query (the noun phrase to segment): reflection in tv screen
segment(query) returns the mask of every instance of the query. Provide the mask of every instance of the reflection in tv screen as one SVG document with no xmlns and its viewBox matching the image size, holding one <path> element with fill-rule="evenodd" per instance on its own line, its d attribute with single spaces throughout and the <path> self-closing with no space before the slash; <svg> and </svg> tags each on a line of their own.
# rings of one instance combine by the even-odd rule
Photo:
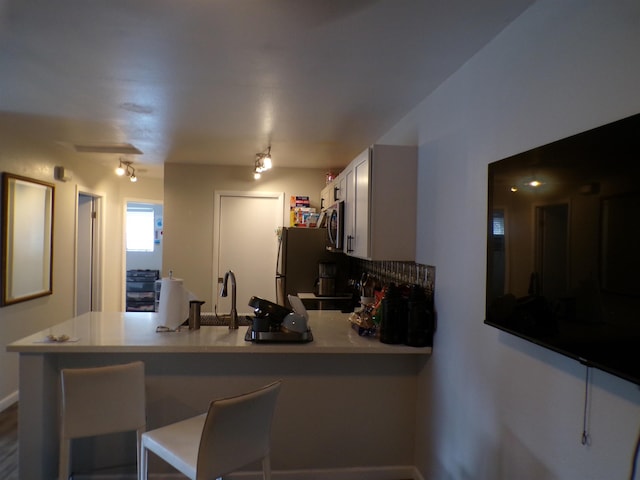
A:
<svg viewBox="0 0 640 480">
<path fill-rule="evenodd" d="M 486 323 L 503 330 L 640 385 L 640 114 L 491 163 L 488 168 L 488 233 L 487 256 Z"/>
</svg>

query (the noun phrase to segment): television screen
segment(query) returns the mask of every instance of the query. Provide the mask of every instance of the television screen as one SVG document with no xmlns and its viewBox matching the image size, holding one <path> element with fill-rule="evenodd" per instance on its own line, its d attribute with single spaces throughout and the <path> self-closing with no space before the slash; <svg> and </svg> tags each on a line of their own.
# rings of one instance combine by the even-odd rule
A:
<svg viewBox="0 0 640 480">
<path fill-rule="evenodd" d="M 640 385 L 640 114 L 488 164 L 488 229 L 486 307 L 485 323 Z"/>
</svg>

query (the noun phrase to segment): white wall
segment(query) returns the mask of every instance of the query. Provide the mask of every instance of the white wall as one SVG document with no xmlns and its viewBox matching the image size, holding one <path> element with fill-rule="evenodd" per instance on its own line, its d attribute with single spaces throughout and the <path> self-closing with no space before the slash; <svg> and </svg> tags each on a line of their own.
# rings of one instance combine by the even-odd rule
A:
<svg viewBox="0 0 640 480">
<path fill-rule="evenodd" d="M 212 297 L 213 287 L 213 240 L 214 194 L 215 190 L 240 191 L 285 192 L 285 211 L 289 208 L 289 197 L 293 195 L 308 195 L 312 206 L 320 210 L 320 191 L 325 184 L 325 169 L 276 168 L 263 175 L 259 181 L 253 180 L 250 167 L 227 167 L 200 165 L 166 164 L 164 179 L 164 196 L 163 277 L 172 269 L 175 276 L 184 279 L 185 286 L 199 298 L 205 301 L 205 311 L 211 311 L 215 302 Z M 252 235 L 252 227 L 251 218 L 237 220 L 245 223 L 247 237 Z"/>
<path fill-rule="evenodd" d="M 12 173 L 49 182 L 55 184 L 53 263 L 53 294 L 48 296 L 0 308 L 0 410 L 17 400 L 18 380 L 18 354 L 5 352 L 5 346 L 14 341 L 58 323 L 72 316 L 74 311 L 75 255 L 75 208 L 77 200 L 77 189 L 103 195 L 105 199 L 105 235 L 103 284 L 104 288 L 103 311 L 122 310 L 123 282 L 122 267 L 123 257 L 122 214 L 125 197 L 137 196 L 162 201 L 162 180 L 140 178 L 139 183 L 133 184 L 115 176 L 113 169 L 92 161 L 78 160 L 74 153 L 66 151 L 59 146 L 51 148 L 33 143 L 25 144 L 13 144 L 11 136 L 7 136 L 0 151 L 0 171 Z M 74 175 L 68 183 L 54 180 L 54 169 L 55 165 L 62 165 Z"/>
<path fill-rule="evenodd" d="M 536 3 L 382 138 L 379 143 L 419 143 L 418 261 L 437 267 L 436 296 L 438 323 L 433 356 L 420 374 L 416 461 L 426 480 L 628 479 L 634 443 L 640 427 L 640 388 L 595 369 L 588 418 L 592 442 L 589 447 L 581 444 L 585 368 L 571 360 L 484 325 L 487 163 L 640 112 L 640 61 L 640 3 L 635 0 L 543 0 Z"/>
</svg>

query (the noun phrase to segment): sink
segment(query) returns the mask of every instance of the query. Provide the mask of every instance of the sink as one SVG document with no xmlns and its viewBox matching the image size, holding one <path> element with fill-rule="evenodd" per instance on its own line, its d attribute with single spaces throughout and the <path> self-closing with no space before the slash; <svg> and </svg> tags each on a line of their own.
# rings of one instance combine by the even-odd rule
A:
<svg viewBox="0 0 640 480">
<path fill-rule="evenodd" d="M 201 313 L 201 326 L 228 326 L 230 322 L 231 316 L 230 314 L 216 314 L 211 312 L 209 313 Z M 239 326 L 252 326 L 252 317 L 247 315 L 238 315 L 238 322 Z"/>
</svg>

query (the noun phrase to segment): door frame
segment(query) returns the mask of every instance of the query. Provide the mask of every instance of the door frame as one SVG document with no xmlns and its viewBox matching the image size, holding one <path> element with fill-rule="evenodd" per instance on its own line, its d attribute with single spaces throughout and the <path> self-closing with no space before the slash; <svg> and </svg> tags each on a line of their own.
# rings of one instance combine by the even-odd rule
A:
<svg viewBox="0 0 640 480">
<path fill-rule="evenodd" d="M 78 277 L 77 272 L 79 264 L 78 251 L 79 211 L 78 204 L 80 195 L 92 197 L 94 201 L 94 209 L 96 213 L 96 220 L 93 225 L 92 252 L 92 281 L 91 293 L 92 297 L 92 311 L 101 311 L 104 304 L 104 270 L 103 265 L 105 241 L 104 239 L 105 231 L 105 216 L 106 194 L 82 186 L 76 185 L 75 192 L 75 197 L 74 248 L 74 279 L 73 312 L 75 317 L 77 313 L 78 289 Z"/>
<path fill-rule="evenodd" d="M 280 223 L 277 227 L 283 227 L 285 218 L 284 201 L 284 192 L 241 191 L 215 190 L 214 195 L 213 224 L 213 240 L 212 263 L 212 298 L 217 308 L 218 288 L 219 288 L 218 277 L 219 261 L 218 257 L 220 241 L 220 233 L 219 228 L 221 201 L 221 197 L 239 197 L 276 199 L 279 203 L 281 212 Z"/>
<path fill-rule="evenodd" d="M 164 217 L 164 204 L 162 200 L 134 197 L 126 197 L 123 199 L 122 210 L 122 229 L 121 264 L 121 272 L 120 276 L 121 280 L 120 310 L 124 312 L 126 309 L 126 289 L 127 267 L 127 246 L 126 242 L 127 236 L 126 225 L 128 203 L 141 203 L 157 205 L 161 205 L 163 208 L 163 219 Z M 162 268 L 159 275 L 162 279 Z"/>
</svg>

